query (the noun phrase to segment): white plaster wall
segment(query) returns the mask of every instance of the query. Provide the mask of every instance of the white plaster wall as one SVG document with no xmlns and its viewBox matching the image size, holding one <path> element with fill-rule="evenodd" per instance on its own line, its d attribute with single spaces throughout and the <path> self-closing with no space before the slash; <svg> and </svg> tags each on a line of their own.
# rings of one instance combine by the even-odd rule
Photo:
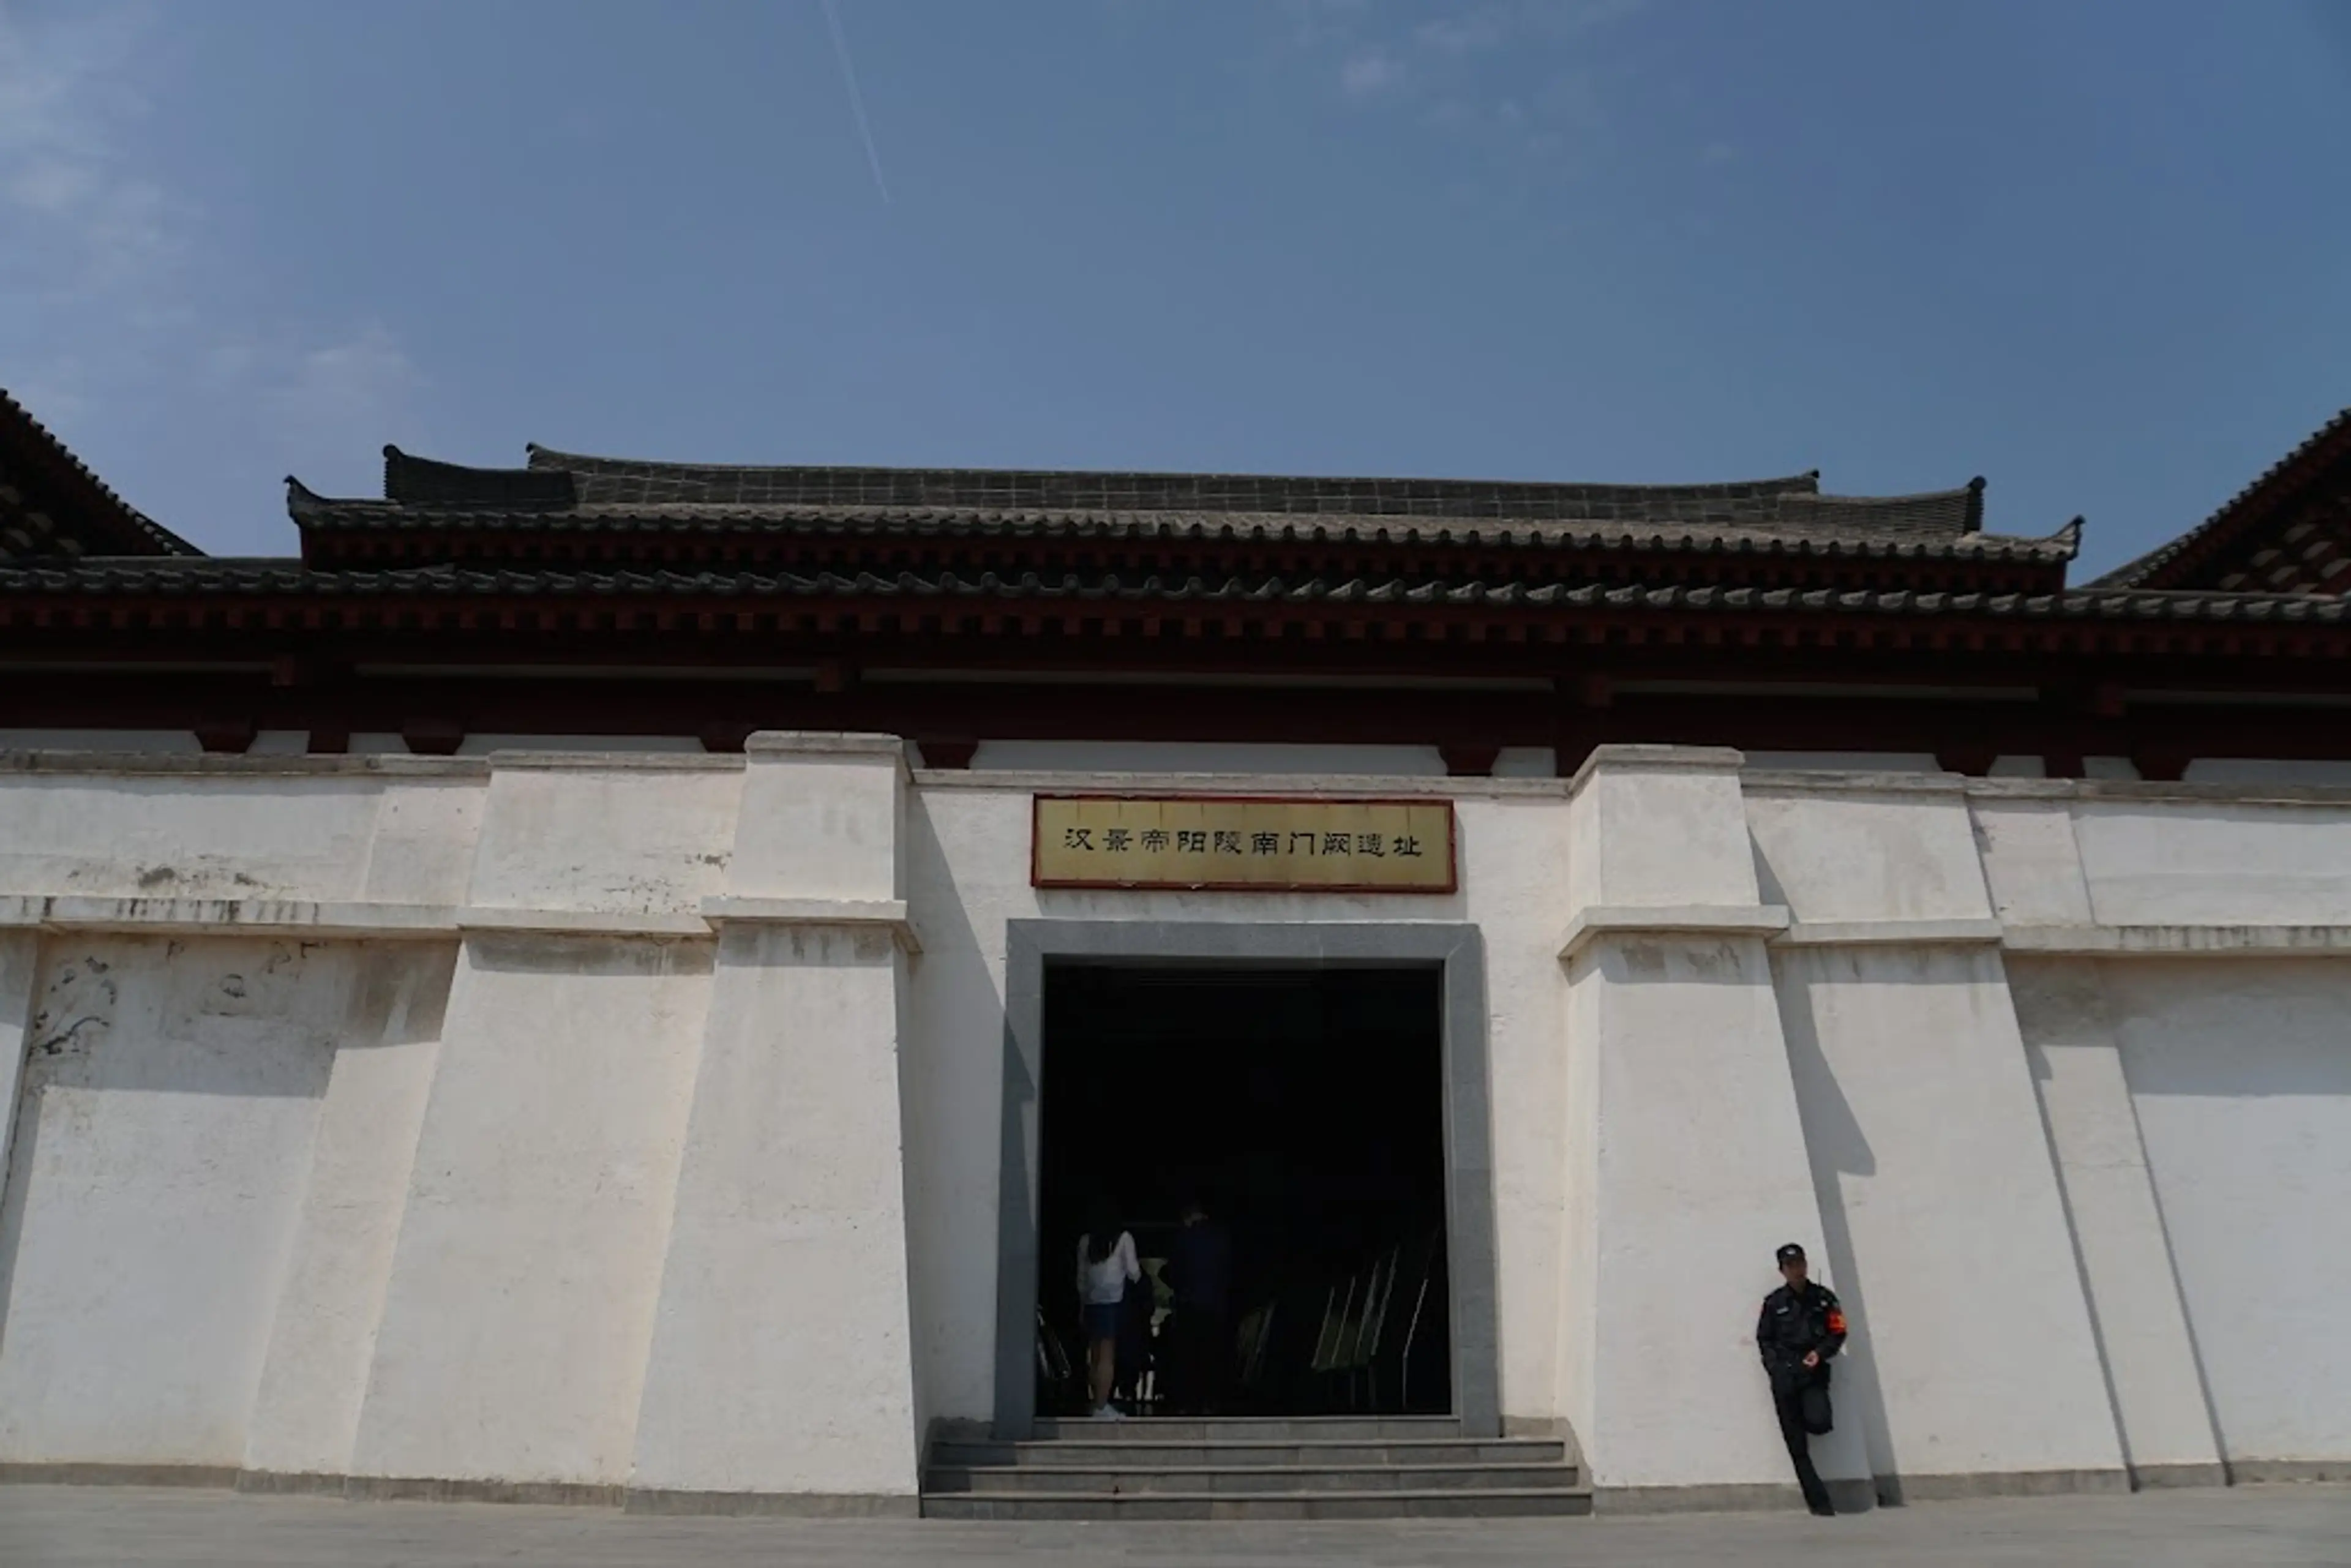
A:
<svg viewBox="0 0 2351 1568">
<path fill-rule="evenodd" d="M 1759 1303 L 1774 1283 L 1772 1249 L 1792 1239 L 1822 1257 L 1817 1207 L 1763 946 L 1757 937 L 1602 939 L 1570 966 L 1578 998 L 1576 1051 L 1596 1057 L 1596 1118 L 1571 1134 L 1594 1142 L 1591 1414 L 1577 1427 L 1595 1484 L 1604 1488 L 1792 1484 L 1752 1337 Z M 1860 1439 L 1866 1416 L 1845 1404 L 1837 1432 L 1815 1446 L 1815 1462 L 1830 1480 L 1867 1475 Z"/>
<path fill-rule="evenodd" d="M 478 777 L 427 777 L 388 779 L 381 787 L 360 888 L 363 899 L 434 905 L 455 905 L 465 903 L 488 793 Z"/>
<path fill-rule="evenodd" d="M 483 815 L 486 773 L 481 764 L 408 761 L 372 764 L 343 758 L 211 759 L 184 772 L 167 765 L 124 771 L 102 764 L 0 772 L 0 895 L 109 897 L 158 901 L 186 899 L 348 901 L 455 904 L 465 901 Z"/>
<path fill-rule="evenodd" d="M 26 1043 L 35 1009 L 39 936 L 33 929 L 0 930 L 0 1211 L 4 1211 L 20 1092 L 23 1086 Z M 0 1270 L 0 1335 L 5 1335 L 6 1296 L 5 1270 Z"/>
<path fill-rule="evenodd" d="M 1511 1417 L 1558 1416 L 1560 1113 L 1565 1070 L 1560 1040 L 1564 988 L 1556 953 L 1566 914 L 1566 815 L 1556 793 L 1467 792 L 1457 801 L 1462 888 L 1454 895 L 1398 896 L 1035 891 L 1029 884 L 1030 809 L 1028 782 L 995 789 L 976 778 L 949 785 L 928 774 L 908 810 L 909 899 L 925 946 L 912 968 L 906 1117 L 917 1345 L 929 1406 L 940 1416 L 984 1418 L 992 1414 L 1006 922 L 1019 918 L 1182 921 L 1477 921 L 1485 936 L 1489 973 L 1503 1411 Z"/>
<path fill-rule="evenodd" d="M 2220 1451 L 2107 1004 L 2104 964 L 2076 960 L 2010 958 L 2005 967 L 2042 1102 L 2128 1463 L 2139 1469 L 2189 1467 L 2203 1479 L 2218 1479 Z"/>
<path fill-rule="evenodd" d="M 5 1317 L 0 1327 L 0 1460 L 237 1465 L 308 1174 L 314 1130 L 336 1043 L 347 1029 L 359 959 L 351 948 L 271 941 L 65 936 L 46 943 L 0 1230 Z"/>
<path fill-rule="evenodd" d="M 1447 769 L 1436 746 L 1055 740 L 981 740 L 969 765 L 974 770 L 1022 771 L 1254 774 L 1274 776 L 1442 777 Z"/>
<path fill-rule="evenodd" d="M 1748 789 L 1743 799 L 1747 823 L 1752 837 L 1761 895 L 1767 903 L 1786 903 L 1797 922 L 1982 919 L 1990 915 L 1985 883 L 1964 800 L 1958 790 L 1871 792 L 1865 787 L 1832 792 L 1773 792 L 1767 787 Z"/>
<path fill-rule="evenodd" d="M 1774 958 L 1782 1015 L 1835 1281 L 1853 1321 L 1848 1395 L 1865 1416 L 1876 1475 L 1917 1477 L 1986 1472 L 2116 1469 L 2123 1460 L 2064 1207 L 1999 955 L 1989 948 L 1882 946 L 1784 951 Z M 1873 884 L 1871 861 L 1857 856 L 1855 898 Z"/>
<path fill-rule="evenodd" d="M 1737 751 L 1676 752 L 1665 747 L 1608 747 L 1578 784 L 1568 877 L 1571 907 L 1681 905 L 1752 908 L 1759 897 L 1747 826 L 1738 809 Z"/>
<path fill-rule="evenodd" d="M 1982 871 L 1994 915 L 2002 922 L 2022 925 L 2086 925 L 2096 919 L 2075 836 L 2072 802 L 2061 797 L 2010 797 L 1970 795 L 1968 805 L 1981 856 Z"/>
<path fill-rule="evenodd" d="M 710 1019 L 713 943 L 472 936 L 436 1020 L 434 950 L 242 939 L 0 935 L 0 1054 L 26 1019 L 94 1019 L 23 1076 L 0 1237 L 0 1459 L 105 1460 L 765 1490 L 902 1490 L 924 1416 L 990 1414 L 1007 920 L 1475 921 L 1488 950 L 1503 1411 L 1575 1422 L 1604 1485 L 1785 1480 L 1748 1333 L 1777 1240 L 1819 1240 L 1861 1323 L 1829 1473 L 2097 1469 L 2117 1410 L 2138 1464 L 2199 1463 L 2178 1348 L 2190 1341 L 2232 1458 L 2340 1460 L 2351 1451 L 2339 1249 L 2324 1249 L 2351 1196 L 2351 1129 L 2340 960 L 2047 960 L 2101 987 L 2103 1037 L 2021 1036 L 1990 954 L 1783 953 L 1776 999 L 1755 937 L 1604 938 L 1573 972 L 1556 956 L 1567 918 L 1585 904 L 1698 910 L 1785 898 L 1801 921 L 2351 923 L 2351 804 L 2242 793 L 1758 782 L 1740 806 L 1735 753 L 1611 763 L 1573 806 L 1559 783 L 1458 781 L 1462 888 L 1446 897 L 1039 893 L 1028 885 L 1030 779 L 925 775 L 900 822 L 895 751 L 861 744 L 749 802 L 761 758 L 258 759 L 0 772 L 0 894 L 302 898 L 646 914 L 692 911 L 708 894 L 909 898 L 924 947 L 886 1004 L 858 964 L 808 967 Z M 887 1089 L 902 1116 L 911 1367 L 887 1357 L 888 1281 L 858 1309 L 856 1365 L 814 1359 L 814 1337 L 761 1331 L 801 1257 L 886 1272 Z M 1979 1270 L 2016 1276 L 2045 1327 L 1988 1385 L 1950 1376 L 1981 1344 L 1962 1291 Z M 2127 1282 L 2178 1276 L 2178 1324 L 2126 1312 Z M 2058 1246 L 2070 1211 L 2082 1254 L 2068 1311 Z M 799 1411 L 752 1394 L 760 1384 L 829 1391 Z M 2114 1390 L 2102 1388 L 2082 1277 L 2090 1279 Z M 897 1088 L 873 1077 L 897 1007 Z M 765 1032 L 779 1015 L 839 1023 L 804 1037 Z M 2125 1120 L 2144 1131 L 2137 1173 L 2119 1139 Z M 855 1128 L 858 1160 L 814 1156 Z M 1126 787 L 1239 788 L 1194 776 Z M 708 1168 L 681 1186 L 689 1138 Z"/>
<path fill-rule="evenodd" d="M 2277 925 L 2351 923 L 2351 810 L 2302 805 L 2158 798 L 2145 800 L 2087 799 L 2074 808 L 2074 831 L 2093 910 L 2099 920 L 2117 925 Z"/>
<path fill-rule="evenodd" d="M 1597 1268 L 1602 1197 L 1599 1138 L 1589 1134 L 1600 1122 L 1602 1060 L 1602 987 L 1570 982 L 1562 1001 L 1564 1063 L 1560 1141 L 1562 1150 L 1555 1374 L 1557 1412 L 1579 1436 L 1596 1431 L 1599 1323 L 1602 1308 Z"/>
<path fill-rule="evenodd" d="M 892 737 L 754 737 L 749 743 L 726 890 L 737 896 L 877 902 L 896 900 L 904 892 L 904 747 Z"/>
<path fill-rule="evenodd" d="M 336 900 L 356 897 L 374 827 L 380 784 L 365 775 L 282 773 L 201 776 L 93 773 L 0 773 L 0 892 L 115 897 L 246 899 L 271 896 Z"/>
<path fill-rule="evenodd" d="M 724 939 L 687 1138 L 635 1449 L 634 1485 L 683 1490 L 912 1496 L 917 1489 L 921 1428 L 914 1406 L 898 1048 L 900 956 L 886 929 L 735 926 Z"/>
<path fill-rule="evenodd" d="M 359 1424 L 352 1470 L 370 1475 L 613 1484 L 626 1481 L 711 974 L 711 943 L 519 936 L 469 938 L 457 963 Z"/>
<path fill-rule="evenodd" d="M 350 1469 L 379 1319 L 388 1285 L 456 956 L 455 945 L 413 943 L 363 948 L 350 1016 L 335 1051 L 285 1279 L 269 1320 L 270 1336 L 242 1460 L 246 1469 L 265 1472 L 340 1474 Z"/>
<path fill-rule="evenodd" d="M 1595 1485 L 1626 1492 L 1686 1486 L 1787 1486 L 1791 1481 L 1751 1334 L 1772 1249 L 1792 1239 L 1822 1256 L 1813 1182 L 1761 937 L 1702 929 L 1604 931 L 1568 962 L 1572 1056 L 1590 1059 L 1591 1091 L 1564 1137 L 1593 1145 L 1587 1197 L 1581 1167 L 1563 1189 L 1591 1211 L 1572 1223 L 1592 1251 L 1565 1264 L 1591 1273 L 1590 1389 L 1567 1395 L 1585 1414 L 1576 1427 Z M 1667 755 L 1653 748 L 1607 748 L 1595 754 L 1567 808 L 1578 823 L 1570 883 L 1593 909 L 1687 910 L 1702 918 L 1754 914 L 1761 891 L 1733 752 Z M 1849 1408 L 1837 1431 L 1813 1447 L 1822 1476 L 1834 1480 L 1865 1477 L 1862 1423 Z M 1703 1407 L 1713 1416 L 1703 1427 L 1677 1413 Z"/>
<path fill-rule="evenodd" d="M 689 912 L 723 889 L 744 778 L 737 758 L 643 758 L 570 767 L 555 758 L 505 758 L 495 759 L 473 872 L 472 902 L 484 906 L 637 912 Z"/>
<path fill-rule="evenodd" d="M 2104 965 L 2109 1008 L 2220 1437 L 2231 1461 L 2351 1461 L 2351 1334 L 2346 1334 L 2346 1301 L 2351 1301 L 2351 1246 L 2345 1246 L 2351 1187 L 2351 967 L 2339 960 L 2146 961 Z"/>
</svg>

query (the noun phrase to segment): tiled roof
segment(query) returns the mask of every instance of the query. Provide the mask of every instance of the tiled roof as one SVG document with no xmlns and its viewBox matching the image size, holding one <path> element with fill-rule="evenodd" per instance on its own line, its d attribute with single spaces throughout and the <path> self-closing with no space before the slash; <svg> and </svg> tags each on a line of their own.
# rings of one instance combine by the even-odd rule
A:
<svg viewBox="0 0 2351 1568">
<path fill-rule="evenodd" d="M 2351 409 L 2346 407 L 2190 531 L 2100 577 L 2088 585 L 2093 588 L 2181 587 L 2180 568 L 2258 525 L 2304 486 L 2336 462 L 2351 457 Z"/>
<path fill-rule="evenodd" d="M 195 556 L 202 552 L 126 504 L 47 429 L 5 391 L 0 389 L 0 560 L 41 557 L 113 556 Z"/>
<path fill-rule="evenodd" d="M 1262 575 L 1221 580 L 977 574 L 879 574 L 485 570 L 444 566 L 384 570 L 312 571 L 281 559 L 203 558 L 184 560 L 106 560 L 69 566 L 0 565 L 0 594 L 49 593 L 361 597 L 446 595 L 549 597 L 864 598 L 1054 602 L 1207 604 L 1351 604 L 1746 612 L 1762 612 L 1989 617 L 2001 619 L 2351 624 L 2351 601 L 2297 594 L 2086 590 L 2042 594 L 1689 586 L 1664 587 L 1351 580 L 1341 583 Z"/>
<path fill-rule="evenodd" d="M 1101 538 L 1290 543 L 1356 542 L 1405 545 L 1649 550 L 2060 562 L 2072 559 L 2080 540 L 2076 524 L 2040 539 L 1943 530 L 1934 522 L 1959 510 L 1967 493 L 1895 498 L 1864 517 L 1861 507 L 1825 524 L 1762 518 L 1730 526 L 1669 520 L 1614 523 L 1567 518 L 1471 518 L 1364 515 L 1182 511 L 1029 511 L 967 507 L 682 504 L 582 507 L 559 511 L 436 507 L 428 513 L 390 503 L 329 500 L 296 486 L 289 496 L 289 513 L 303 528 L 357 533 L 431 527 L 468 532 L 722 534 L 775 528 L 814 537 L 861 536 Z M 1806 498 L 1808 510 L 1853 506 L 1840 498 Z"/>
<path fill-rule="evenodd" d="M 1721 484 L 1646 486 L 1353 477 L 1110 472 L 807 466 L 738 466 L 656 463 L 570 455 L 535 445 L 528 447 L 529 472 L 569 474 L 582 507 L 692 504 L 751 507 L 898 507 L 1079 512 L 1327 513 L 1365 517 L 1569 517 L 1600 521 L 1683 520 L 1732 523 L 1774 515 L 1782 494 L 1818 492 L 1817 474 Z"/>
<path fill-rule="evenodd" d="M 1852 555 L 2064 563 L 2079 549 L 2078 521 L 2040 540 L 1981 533 L 1983 483 L 1909 497 L 1855 497 L 1821 495 L 1816 474 L 1723 484 L 1645 486 L 1122 473 L 688 465 L 573 456 L 533 446 L 528 469 L 476 469 L 423 460 L 386 447 L 386 500 L 329 499 L 289 479 L 288 512 L 308 536 L 427 528 L 480 533 L 796 534 L 1325 542 Z"/>
</svg>

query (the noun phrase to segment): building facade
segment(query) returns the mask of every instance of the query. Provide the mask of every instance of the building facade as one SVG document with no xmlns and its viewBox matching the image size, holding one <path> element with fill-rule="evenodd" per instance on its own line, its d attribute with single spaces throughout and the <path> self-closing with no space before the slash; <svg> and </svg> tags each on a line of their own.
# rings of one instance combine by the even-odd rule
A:
<svg viewBox="0 0 2351 1568">
<path fill-rule="evenodd" d="M 0 1055 L 14 1063 L 0 1218 L 0 1474 L 910 1512 L 939 1442 L 1037 1431 L 1055 1394 L 1039 1367 L 1067 1270 L 1055 1109 L 1143 1040 L 1071 1021 L 1071 977 L 1427 977 L 1426 1052 L 1366 1066 L 1369 1035 L 1336 1036 L 1302 1089 L 1270 1051 L 1249 1089 L 1332 1106 L 1375 1154 L 1425 1105 L 1441 1258 L 1414 1316 L 1444 1348 L 1436 1404 L 1466 1439 L 1543 1435 L 1571 1445 L 1601 1507 L 1730 1505 L 1792 1493 L 1750 1333 L 1776 1244 L 1804 1241 L 1855 1320 L 1822 1469 L 1852 1500 L 2340 1475 L 2351 1463 L 2350 1251 L 2332 1244 L 2351 1183 L 2351 813 L 2342 600 L 2203 584 L 2197 549 L 2164 557 L 2165 586 L 2064 587 L 2078 529 L 2027 540 L 1983 532 L 1983 487 L 1882 500 L 1823 496 L 1816 479 L 1663 487 L 690 467 L 534 454 L 525 470 L 466 470 L 389 454 L 383 501 L 292 497 L 300 561 L 218 561 L 149 535 L 0 559 Z M 2341 421 L 2231 507 L 2216 571 L 2280 550 L 2322 579 L 2345 468 Z M 1228 1208 L 1284 1200 L 1239 1164 L 1205 1176 Z M 1153 1124 L 1137 1158 L 1183 1161 L 1183 1129 Z"/>
</svg>

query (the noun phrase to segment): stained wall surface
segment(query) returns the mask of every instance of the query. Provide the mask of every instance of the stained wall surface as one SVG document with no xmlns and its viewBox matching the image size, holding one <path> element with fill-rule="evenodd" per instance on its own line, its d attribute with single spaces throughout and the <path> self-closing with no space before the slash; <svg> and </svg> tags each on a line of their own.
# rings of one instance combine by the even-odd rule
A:
<svg viewBox="0 0 2351 1568">
<path fill-rule="evenodd" d="M 954 773 L 914 771 L 890 737 L 777 736 L 732 758 L 617 750 L 458 758 L 0 756 L 0 1475 L 84 1466 L 453 1482 L 593 1499 L 746 1494 L 910 1511 L 936 1424 L 994 1417 L 1009 922 L 1132 923 L 1140 959 L 1166 923 L 1460 924 L 1483 952 L 1500 1409 L 1510 1426 L 1569 1429 L 1604 1497 L 1628 1505 L 1753 1501 L 1788 1484 L 1750 1336 L 1773 1246 L 1802 1240 L 1853 1312 L 1827 1473 L 1888 1496 L 2334 1473 L 2351 1466 L 2345 1249 L 2326 1246 L 2351 1194 L 2351 790 L 2266 778 L 2174 785 L 1759 768 L 1729 752 L 1605 747 L 1576 779 L 1072 771 L 1076 756 Z M 1436 896 L 1035 890 L 1029 882 L 1031 796 L 1085 789 L 1437 796 L 1455 802 L 1459 886 Z"/>
</svg>

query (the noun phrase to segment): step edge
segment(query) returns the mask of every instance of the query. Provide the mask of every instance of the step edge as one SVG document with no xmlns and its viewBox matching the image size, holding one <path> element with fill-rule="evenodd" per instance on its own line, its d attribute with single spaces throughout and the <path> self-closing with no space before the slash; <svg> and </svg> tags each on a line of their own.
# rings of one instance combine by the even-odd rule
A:
<svg viewBox="0 0 2351 1568">
<path fill-rule="evenodd" d="M 1594 1489 L 1583 1486 L 1568 1488 L 1384 1489 L 1357 1491 L 1345 1490 L 1241 1493 L 1227 1492 L 1033 1492 L 1001 1494 L 923 1493 L 925 1502 L 943 1500 L 963 1501 L 981 1497 L 991 1502 L 1189 1502 L 1377 1500 L 1533 1500 L 1591 1499 Z"/>
<path fill-rule="evenodd" d="M 1325 1437 L 1290 1440 L 1265 1438 L 1190 1438 L 1168 1437 L 1144 1440 L 1131 1438 L 1055 1437 L 1018 1439 L 941 1439 L 938 1448 L 1006 1448 L 1022 1450 L 1056 1449 L 1072 1447 L 1116 1448 L 1129 1446 L 1232 1448 L 1250 1451 L 1275 1448 L 1348 1448 L 1413 1445 L 1465 1448 L 1565 1448 L 1562 1439 L 1534 1437 L 1365 1437 L 1358 1438 Z"/>
<path fill-rule="evenodd" d="M 935 1464 L 928 1468 L 927 1474 L 1064 1476 L 1290 1476 L 1349 1474 L 1416 1473 L 1447 1474 L 1489 1472 L 1554 1474 L 1580 1468 L 1563 1464 L 1468 1463 L 1456 1465 L 1384 1464 L 1346 1464 L 1324 1466 L 1021 1466 Z"/>
</svg>

